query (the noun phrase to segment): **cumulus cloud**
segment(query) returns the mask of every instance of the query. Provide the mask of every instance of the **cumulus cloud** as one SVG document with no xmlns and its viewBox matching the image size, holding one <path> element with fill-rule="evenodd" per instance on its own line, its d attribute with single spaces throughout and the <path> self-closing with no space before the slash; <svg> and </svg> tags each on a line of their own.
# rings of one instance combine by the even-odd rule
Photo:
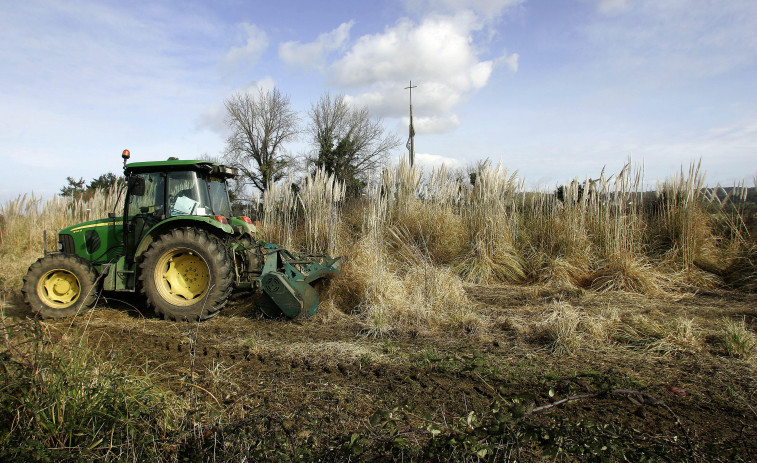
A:
<svg viewBox="0 0 757 463">
<path fill-rule="evenodd" d="M 472 37 L 472 32 L 478 27 L 469 13 L 451 16 L 430 16 L 417 23 L 408 19 L 402 19 L 395 25 L 387 28 L 381 33 L 360 37 L 348 52 L 331 66 L 331 77 L 337 85 L 356 90 L 349 98 L 350 102 L 360 105 L 367 105 L 375 114 L 386 117 L 401 117 L 407 114 L 407 87 L 411 78 L 417 87 L 413 89 L 413 103 L 417 122 L 416 131 L 422 133 L 446 131 L 457 126 L 459 121 L 453 110 L 488 83 L 497 59 L 481 59 Z M 517 70 L 518 54 L 514 54 L 500 58 L 511 70 Z"/>
<path fill-rule="evenodd" d="M 268 46 L 268 37 L 264 30 L 253 24 L 243 23 L 239 26 L 244 36 L 245 44 L 241 46 L 231 48 L 226 54 L 222 62 L 225 67 L 234 68 L 244 64 L 251 65 L 255 64 L 260 58 L 262 54 Z"/>
<path fill-rule="evenodd" d="M 326 33 L 320 34 L 315 41 L 303 44 L 296 41 L 289 41 L 281 44 L 279 48 L 279 57 L 286 63 L 291 66 L 306 69 L 312 69 L 324 67 L 326 56 L 329 52 L 341 49 L 346 43 L 349 38 L 349 34 L 350 30 L 354 24 L 354 20 L 342 24 L 335 29 Z"/>
</svg>

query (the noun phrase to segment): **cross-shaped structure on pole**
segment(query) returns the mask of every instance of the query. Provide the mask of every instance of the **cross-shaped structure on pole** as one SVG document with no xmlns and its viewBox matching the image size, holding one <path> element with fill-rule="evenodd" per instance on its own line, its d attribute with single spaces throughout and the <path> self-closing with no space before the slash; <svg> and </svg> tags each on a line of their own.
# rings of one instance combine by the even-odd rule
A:
<svg viewBox="0 0 757 463">
<path fill-rule="evenodd" d="M 409 151 L 409 158 L 411 168 L 414 164 L 414 137 L 415 133 L 413 123 L 412 93 L 412 89 L 418 87 L 412 85 L 412 81 L 410 81 L 410 85 L 404 89 L 409 89 L 410 93 L 410 117 L 409 134 L 409 138 L 406 146 Z"/>
</svg>

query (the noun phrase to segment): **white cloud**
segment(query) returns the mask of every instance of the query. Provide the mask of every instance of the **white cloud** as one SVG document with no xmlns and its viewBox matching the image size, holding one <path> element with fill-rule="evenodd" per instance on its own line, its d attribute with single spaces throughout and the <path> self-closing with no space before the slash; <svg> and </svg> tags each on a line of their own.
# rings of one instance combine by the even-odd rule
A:
<svg viewBox="0 0 757 463">
<path fill-rule="evenodd" d="M 341 86 L 356 90 L 348 99 L 353 103 L 367 106 L 377 115 L 387 117 L 401 117 L 407 114 L 407 87 L 410 80 L 418 87 L 413 89 L 413 104 L 417 122 L 416 129 L 419 133 L 447 131 L 460 123 L 454 112 L 458 106 L 487 84 L 493 71 L 496 60 L 480 58 L 471 34 L 478 27 L 470 14 L 451 16 L 431 16 L 418 23 L 405 19 L 377 34 L 361 36 L 346 55 L 334 63 L 330 70 L 333 81 Z M 511 69 L 517 70 L 517 53 L 500 59 Z"/>
<path fill-rule="evenodd" d="M 325 33 L 319 35 L 317 39 L 313 42 L 302 44 L 296 41 L 289 41 L 281 44 L 279 48 L 279 57 L 286 63 L 291 66 L 306 69 L 312 69 L 319 68 L 324 66 L 327 53 L 333 51 L 341 49 L 346 43 L 349 38 L 349 32 L 355 22 L 352 21 L 342 24 L 332 31 Z"/>
<path fill-rule="evenodd" d="M 419 14 L 424 15 L 430 12 L 443 13 L 456 13 L 462 11 L 471 11 L 481 18 L 489 20 L 496 19 L 510 9 L 524 3 L 525 0 L 404 0 L 408 11 Z"/>
<path fill-rule="evenodd" d="M 515 53 L 508 55 L 505 53 L 504 55 L 497 59 L 496 63 L 498 64 L 503 63 L 509 70 L 513 72 L 517 72 L 519 67 L 519 54 Z"/>
<path fill-rule="evenodd" d="M 272 77 L 268 76 L 261 79 L 251 82 L 244 87 L 241 91 L 249 93 L 257 94 L 259 90 L 268 91 L 272 91 L 275 87 L 275 81 Z"/>
<path fill-rule="evenodd" d="M 214 103 L 208 107 L 201 113 L 196 122 L 196 129 L 206 129 L 223 136 L 227 135 L 228 131 L 225 120 L 226 115 L 225 106 L 221 103 Z"/>
<path fill-rule="evenodd" d="M 459 126 L 460 125 L 460 121 L 457 115 L 453 114 L 448 114 L 450 115 L 426 117 L 414 117 L 413 121 L 416 132 L 428 134 L 433 133 L 442 133 L 447 132 Z M 409 118 L 403 118 L 403 127 L 409 127 Z"/>
<path fill-rule="evenodd" d="M 466 164 L 462 161 L 457 159 L 429 153 L 415 153 L 414 162 L 426 168 L 439 167 L 443 164 L 450 168 L 461 167 Z M 407 152 L 402 155 L 407 156 Z"/>
<path fill-rule="evenodd" d="M 231 48 L 226 54 L 222 61 L 222 66 L 230 68 L 235 68 L 243 65 L 252 66 L 259 60 L 262 54 L 268 46 L 268 37 L 264 30 L 253 24 L 243 23 L 239 25 L 243 33 L 245 44 L 241 46 Z"/>
<path fill-rule="evenodd" d="M 606 14 L 611 14 L 620 12 L 625 11 L 629 8 L 628 0 L 583 0 L 595 4 L 599 12 Z"/>
<path fill-rule="evenodd" d="M 259 80 L 251 82 L 239 89 L 228 93 L 221 101 L 212 104 L 204 109 L 196 121 L 195 125 L 197 129 L 207 129 L 225 138 L 230 132 L 226 123 L 226 110 L 223 102 L 234 93 L 239 92 L 249 93 L 257 96 L 259 89 L 269 91 L 275 88 L 275 82 L 273 78 L 269 76 Z"/>
</svg>

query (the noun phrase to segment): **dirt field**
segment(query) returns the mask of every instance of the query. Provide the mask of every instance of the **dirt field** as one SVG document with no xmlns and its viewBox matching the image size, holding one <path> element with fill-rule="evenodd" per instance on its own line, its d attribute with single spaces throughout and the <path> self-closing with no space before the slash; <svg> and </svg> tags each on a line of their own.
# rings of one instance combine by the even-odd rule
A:
<svg viewBox="0 0 757 463">
<path fill-rule="evenodd" d="M 217 450 L 246 440 L 239 437 L 262 429 L 285 436 L 293 447 L 309 445 L 326 452 L 343 442 L 359 443 L 374 455 L 397 458 L 396 438 L 404 433 L 411 444 L 427 442 L 431 423 L 470 430 L 493 414 L 492 402 L 527 404 L 529 410 L 567 397 L 597 394 L 530 415 L 540 427 L 565 430 L 565 423 L 573 423 L 581 433 L 597 432 L 599 441 L 628 442 L 620 446 L 658 446 L 671 455 L 702 461 L 716 459 L 746 461 L 757 460 L 757 370 L 754 362 L 729 357 L 717 333 L 722 318 L 743 319 L 753 333 L 757 328 L 757 305 L 753 294 L 719 291 L 669 299 L 655 299 L 621 293 L 567 293 L 537 287 L 467 287 L 477 310 L 492 322 L 484 332 L 434 332 L 401 337 L 375 338 L 362 335 L 359 319 L 332 310 L 307 320 L 262 319 L 245 294 L 236 294 L 217 318 L 197 324 L 175 323 L 157 319 L 138 297 L 107 293 L 95 311 L 71 319 L 45 322 L 62 343 L 85 339 L 90 347 L 159 376 L 162 385 L 199 403 L 211 404 L 197 414 L 197 427 L 204 430 L 201 460 Z M 587 319 L 611 309 L 620 322 L 604 341 L 580 341 L 563 348 L 542 329 L 545 311 L 565 303 Z M 693 341 L 663 343 L 664 339 L 624 338 L 616 328 L 640 313 L 663 325 L 682 318 L 693 321 Z M 529 459 L 544 451 L 543 441 L 522 439 L 524 448 L 502 443 L 498 459 Z M 7 303 L 5 316 L 23 317 L 28 314 L 16 296 Z M 376 411 L 402 412 L 395 429 L 385 426 L 395 415 L 375 424 Z M 576 441 L 566 430 L 564 448 Z M 395 445 L 393 450 L 378 446 L 382 439 Z"/>
</svg>

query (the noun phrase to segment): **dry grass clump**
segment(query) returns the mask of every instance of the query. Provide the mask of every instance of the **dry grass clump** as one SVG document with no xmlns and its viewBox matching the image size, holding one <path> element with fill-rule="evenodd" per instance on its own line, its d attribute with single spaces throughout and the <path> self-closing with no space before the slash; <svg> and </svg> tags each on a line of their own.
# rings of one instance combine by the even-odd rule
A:
<svg viewBox="0 0 757 463">
<path fill-rule="evenodd" d="M 588 266 L 581 266 L 580 263 L 561 256 L 555 257 L 550 256 L 542 252 L 536 253 L 529 253 L 525 259 L 531 269 L 529 272 L 536 283 L 549 286 L 555 288 L 575 289 L 589 287 L 592 280 Z"/>
<path fill-rule="evenodd" d="M 589 314 L 582 319 L 583 332 L 591 345 L 599 347 L 607 347 L 616 345 L 615 337 L 622 321 L 618 309 L 607 307 L 594 314 Z"/>
<path fill-rule="evenodd" d="M 634 313 L 629 316 L 623 318 L 623 323 L 616 337 L 620 342 L 629 345 L 639 347 L 646 347 L 656 342 L 665 337 L 666 333 L 664 325 L 657 320 L 645 314 L 638 313 Z"/>
<path fill-rule="evenodd" d="M 587 179 L 582 184 L 575 180 L 560 190 L 561 196 L 540 194 L 530 196 L 520 226 L 521 246 L 528 262 L 527 267 L 532 278 L 540 282 L 560 281 L 562 285 L 574 285 L 601 291 L 616 289 L 645 292 L 649 290 L 659 294 L 659 284 L 650 281 L 651 274 L 643 272 L 652 267 L 644 252 L 644 222 L 640 212 L 642 176 L 641 170 L 632 166 L 629 161 L 618 174 L 607 177 L 603 169 L 598 179 Z"/>
<path fill-rule="evenodd" d="M 331 290 L 341 302 L 345 304 L 344 309 L 357 316 L 366 334 L 373 336 L 385 336 L 399 331 L 424 329 L 428 324 L 426 320 L 428 315 L 414 305 L 409 292 L 393 263 L 389 261 L 381 241 L 365 237 L 350 251 L 351 257 L 342 267 L 342 275 L 333 282 Z"/>
<path fill-rule="evenodd" d="M 587 313 L 584 308 L 579 309 L 567 302 L 562 300 L 552 302 L 532 326 L 529 337 L 532 341 L 547 343 L 555 354 L 569 354 L 581 348 L 593 349 L 610 347 L 614 345 L 615 334 L 621 322 L 617 310 L 607 308 L 594 313 Z"/>
<path fill-rule="evenodd" d="M 532 343 L 547 345 L 556 354 L 570 354 L 580 349 L 587 348 L 591 349 L 605 347 L 611 344 L 610 335 L 615 318 L 598 314 L 589 314 L 563 300 L 552 301 L 546 308 L 539 310 L 537 316 L 524 319 L 513 316 L 498 320 L 500 328 L 514 331 L 519 334 L 524 336 Z"/>
<path fill-rule="evenodd" d="M 646 257 L 629 254 L 614 254 L 601 261 L 596 269 L 589 278 L 589 288 L 597 292 L 614 291 L 625 291 L 658 296 L 665 295 L 670 288 L 664 275 L 655 268 Z"/>
<path fill-rule="evenodd" d="M 698 283 L 694 271 L 698 262 L 715 261 L 717 252 L 715 237 L 709 223 L 709 216 L 703 209 L 703 188 L 705 175 L 701 170 L 701 159 L 700 163 L 691 163 L 687 174 L 682 167 L 679 174 L 671 177 L 658 186 L 657 191 L 656 213 L 650 219 L 653 246 L 664 249 L 670 259 L 671 255 L 687 273 L 686 277 L 693 276 L 695 284 Z"/>
<path fill-rule="evenodd" d="M 480 235 L 476 238 L 467 253 L 460 258 L 456 267 L 457 271 L 465 280 L 473 283 L 484 284 L 499 282 L 523 282 L 526 278 L 523 261 L 513 247 L 504 242 Z"/>
<path fill-rule="evenodd" d="M 544 319 L 539 325 L 539 329 L 549 342 L 554 353 L 558 354 L 571 353 L 581 346 L 581 336 L 579 332 L 579 325 L 581 321 L 581 314 L 573 307 L 568 303 L 564 301 L 557 301 L 552 304 Z"/>
<path fill-rule="evenodd" d="M 460 189 L 458 182 L 451 178 L 444 166 L 432 171 L 430 179 L 425 184 L 421 184 L 421 173 L 419 169 L 410 167 L 404 159 L 397 167 L 385 169 L 380 187 L 372 195 L 373 206 L 370 211 L 382 210 L 384 220 L 380 227 L 386 234 L 395 250 L 399 250 L 401 260 L 402 248 L 406 245 L 423 250 L 424 255 L 439 265 L 448 265 L 464 251 L 467 243 L 464 220 L 458 212 Z"/>
<path fill-rule="evenodd" d="M 745 319 L 738 320 L 734 320 L 726 318 L 722 322 L 722 340 L 729 356 L 746 360 L 752 360 L 757 359 L 757 336 L 746 327 Z"/>
<path fill-rule="evenodd" d="M 666 327 L 667 329 L 663 338 L 649 346 L 650 350 L 667 354 L 683 352 L 698 352 L 702 349 L 704 342 L 702 331 L 693 319 L 679 317 Z"/>
<path fill-rule="evenodd" d="M 381 238 L 374 233 L 369 233 L 351 250 L 351 258 L 343 267 L 341 276 L 335 280 L 331 290 L 361 322 L 364 334 L 378 336 L 409 334 L 427 334 L 439 329 L 461 329 L 466 333 L 479 335 L 485 332 L 488 325 L 484 318 L 471 309 L 472 304 L 465 293 L 462 280 L 448 268 L 437 267 L 423 257 L 419 249 L 405 251 L 405 258 L 401 264 L 389 256 Z"/>
<path fill-rule="evenodd" d="M 515 331 L 535 343 L 548 345 L 554 354 L 569 354 L 581 349 L 616 349 L 620 346 L 626 346 L 664 355 L 687 352 L 700 352 L 704 345 L 704 331 L 690 318 L 680 317 L 665 323 L 649 315 L 633 313 L 628 316 L 622 316 L 617 309 L 610 307 L 591 311 L 573 306 L 565 301 L 553 301 L 536 318 L 525 320 L 509 317 L 497 321 L 499 328 Z"/>
<path fill-rule="evenodd" d="M 681 316 L 670 318 L 664 313 L 656 311 L 641 313 L 636 310 L 621 311 L 609 303 L 600 307 L 595 306 L 587 299 L 588 306 L 574 305 L 564 300 L 555 300 L 544 306 L 530 307 L 526 310 L 512 311 L 502 314 L 494 320 L 493 327 L 513 334 L 532 344 L 548 347 L 556 355 L 568 355 L 580 350 L 603 351 L 629 349 L 645 354 L 668 356 L 670 355 L 699 353 L 704 349 L 707 336 L 711 331 L 704 329 L 693 317 Z M 744 339 L 743 333 L 739 339 Z"/>
<path fill-rule="evenodd" d="M 624 318 L 616 337 L 621 343 L 664 355 L 687 352 L 700 352 L 703 346 L 705 337 L 703 330 L 697 325 L 693 319 L 685 317 L 678 317 L 669 321 L 662 321 L 655 317 L 644 314 L 632 314 L 629 318 Z"/>
<path fill-rule="evenodd" d="M 472 304 L 465 291 L 462 280 L 450 268 L 442 267 L 435 267 L 429 264 L 422 264 L 409 267 L 405 272 L 404 282 L 410 293 L 413 300 L 428 311 L 435 322 L 454 331 L 460 329 L 468 334 L 483 335 L 487 330 L 490 323 L 481 315 L 472 309 Z"/>
<path fill-rule="evenodd" d="M 751 292 L 757 292 L 757 245 L 749 243 L 745 243 L 741 248 L 737 250 L 736 255 L 731 258 L 728 266 L 725 271 L 725 281 L 734 287 Z"/>
<path fill-rule="evenodd" d="M 515 173 L 511 174 L 500 165 L 495 168 L 486 163 L 477 170 L 472 188 L 464 190 L 461 208 L 461 215 L 467 228 L 467 237 L 470 244 L 469 250 L 462 256 L 457 265 L 458 272 L 467 281 L 475 283 L 512 282 L 524 282 L 526 278 L 523 262 L 515 247 L 515 241 L 517 230 L 517 208 L 518 200 L 523 198 L 522 181 L 517 178 Z"/>
<path fill-rule="evenodd" d="M 466 246 L 465 227 L 462 219 L 450 206 L 439 206 L 419 204 L 418 206 L 404 211 L 393 218 L 394 225 L 388 230 L 389 240 L 394 249 L 401 250 L 404 246 L 409 245 L 422 249 L 425 255 L 438 265 L 449 265 L 464 252 Z"/>
</svg>

